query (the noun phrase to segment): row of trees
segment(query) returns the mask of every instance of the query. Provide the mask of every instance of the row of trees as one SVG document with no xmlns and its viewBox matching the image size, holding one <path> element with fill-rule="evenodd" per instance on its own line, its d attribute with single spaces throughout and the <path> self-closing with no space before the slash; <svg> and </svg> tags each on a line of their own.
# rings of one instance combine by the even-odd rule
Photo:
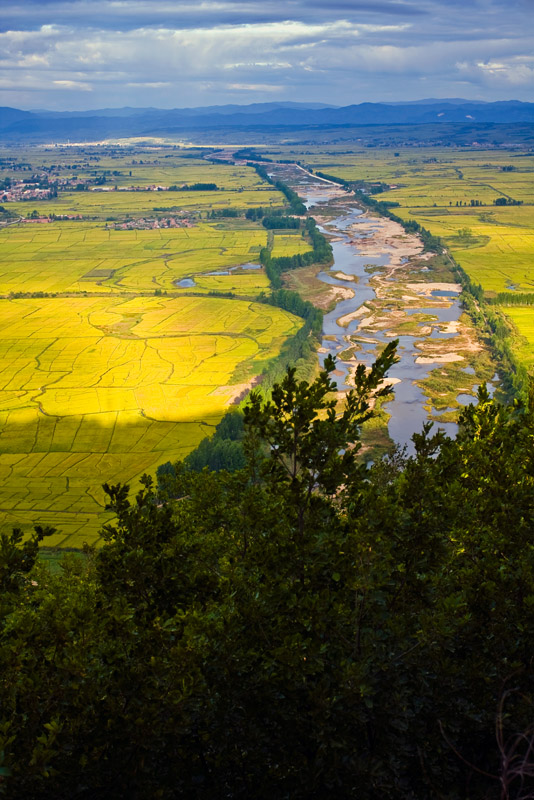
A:
<svg viewBox="0 0 534 800">
<path fill-rule="evenodd" d="M 169 191 L 215 191 L 219 189 L 218 184 L 210 182 L 206 183 L 200 183 L 202 182 L 188 185 L 187 184 L 181 185 L 173 185 L 169 186 Z"/>
<path fill-rule="evenodd" d="M 262 222 L 263 226 L 267 229 L 299 229 L 301 225 L 301 220 L 297 217 L 280 214 L 263 215 Z"/>
<path fill-rule="evenodd" d="M 292 214 L 303 215 L 307 212 L 306 206 L 302 202 L 298 194 L 282 181 L 273 179 L 268 173 L 266 169 L 258 164 L 251 163 L 250 166 L 254 167 L 259 177 L 272 185 L 286 197 Z"/>
<path fill-rule="evenodd" d="M 499 206 L 504 206 L 509 205 L 514 206 L 518 206 L 523 204 L 523 200 L 518 200 L 508 197 L 499 197 L 494 200 L 494 205 Z"/>
<path fill-rule="evenodd" d="M 260 262 L 264 267 L 272 286 L 276 289 L 282 288 L 283 284 L 281 276 L 283 272 L 312 264 L 327 264 L 332 262 L 332 247 L 324 235 L 319 230 L 314 219 L 310 217 L 306 220 L 303 233 L 308 237 L 312 246 L 312 250 L 290 256 L 272 257 L 268 247 L 262 248 L 260 252 Z"/>
</svg>

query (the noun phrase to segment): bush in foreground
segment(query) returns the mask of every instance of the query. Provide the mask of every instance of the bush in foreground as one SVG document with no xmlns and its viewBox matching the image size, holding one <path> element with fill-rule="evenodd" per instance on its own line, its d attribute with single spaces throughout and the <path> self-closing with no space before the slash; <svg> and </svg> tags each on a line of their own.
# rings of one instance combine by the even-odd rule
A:
<svg viewBox="0 0 534 800">
<path fill-rule="evenodd" d="M 247 467 L 234 473 L 176 470 L 173 491 L 180 500 L 162 504 L 149 477 L 133 501 L 126 486 L 106 487 L 118 521 L 104 530 L 104 546 L 85 560 L 67 559 L 58 578 L 35 562 L 38 537 L 22 550 L 18 533 L 0 540 L 1 650 L 0 792 L 10 798 L 254 798 L 471 799 L 532 797 L 533 646 L 534 636 L 534 507 L 533 416 L 525 410 L 500 407 L 481 389 L 478 406 L 465 409 L 455 442 L 426 430 L 415 438 L 416 456 L 397 455 L 367 469 L 358 458 L 359 427 L 371 413 L 370 396 L 389 392 L 379 386 L 395 355 L 390 345 L 369 374 L 361 367 L 343 413 L 336 413 L 330 360 L 314 384 L 298 383 L 291 369 L 266 403 L 255 394 L 245 414 Z"/>
</svg>

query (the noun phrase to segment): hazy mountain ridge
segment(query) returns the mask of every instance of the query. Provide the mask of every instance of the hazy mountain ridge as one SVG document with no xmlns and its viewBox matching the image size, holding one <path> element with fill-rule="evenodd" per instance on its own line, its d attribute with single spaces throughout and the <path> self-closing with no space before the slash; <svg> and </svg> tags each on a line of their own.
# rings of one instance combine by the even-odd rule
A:
<svg viewBox="0 0 534 800">
<path fill-rule="evenodd" d="M 177 109 L 140 108 L 104 109 L 86 112 L 31 112 L 10 108 L 0 108 L 0 134 L 7 142 L 15 139 L 37 141 L 77 139 L 83 141 L 107 137 L 154 136 L 203 129 L 241 129 L 253 127 L 377 125 L 418 125 L 442 123 L 467 124 L 493 124 L 534 123 L 534 104 L 517 101 L 503 101 L 484 103 L 456 99 L 430 102 L 418 101 L 391 104 L 377 103 L 363 103 L 342 107 L 328 106 L 318 103 L 261 103 L 244 106 L 232 105 Z"/>
</svg>

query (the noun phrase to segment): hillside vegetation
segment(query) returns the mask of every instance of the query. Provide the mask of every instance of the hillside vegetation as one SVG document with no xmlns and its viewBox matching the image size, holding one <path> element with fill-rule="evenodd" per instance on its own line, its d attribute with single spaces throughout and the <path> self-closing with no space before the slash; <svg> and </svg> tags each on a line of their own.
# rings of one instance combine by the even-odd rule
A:
<svg viewBox="0 0 534 800">
<path fill-rule="evenodd" d="M 63 561 L 58 575 L 36 562 L 37 547 L 51 532 L 41 529 L 22 546 L 18 532 L 0 538 L 0 644 L 3 666 L 0 687 L 0 794 L 11 800 L 91 798 L 247 798 L 319 798 L 492 800 L 533 797 L 533 736 L 534 546 L 532 536 L 534 504 L 534 418 L 531 410 L 496 405 L 481 387 L 478 405 L 464 410 L 455 442 L 426 430 L 416 438 L 416 456 L 406 459 L 401 452 L 367 469 L 358 462 L 359 427 L 370 416 L 369 402 L 396 356 L 390 344 L 367 375 L 362 366 L 343 410 L 336 415 L 332 359 L 313 384 L 297 381 L 291 369 L 266 403 L 255 392 L 245 414 L 247 466 L 233 473 L 178 470 L 159 491 L 147 477 L 140 493 L 128 500 L 128 486 L 106 486 L 115 521 L 104 529 L 104 547 Z"/>
</svg>

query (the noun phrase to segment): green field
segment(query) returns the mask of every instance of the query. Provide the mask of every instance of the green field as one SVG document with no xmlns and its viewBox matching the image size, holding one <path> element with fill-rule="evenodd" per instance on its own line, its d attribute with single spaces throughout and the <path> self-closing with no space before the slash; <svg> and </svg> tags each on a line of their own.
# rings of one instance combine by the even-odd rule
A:
<svg viewBox="0 0 534 800">
<path fill-rule="evenodd" d="M 74 151 L 69 148 L 54 149 L 39 147 L 32 150 L 17 151 L 16 160 L 29 165 L 27 169 L 18 170 L 9 166 L 9 159 L 15 159 L 13 152 L 0 148 L 0 156 L 4 164 L 0 171 L 0 176 L 20 180 L 28 177 L 28 172 L 38 175 L 43 168 L 50 178 L 87 186 L 88 191 L 74 191 L 74 186 L 60 187 L 57 199 L 17 202 L 8 204 L 11 211 L 26 217 L 33 209 L 44 215 L 81 214 L 89 219 L 103 220 L 156 214 L 158 209 L 164 208 L 187 214 L 204 213 L 224 208 L 279 207 L 283 205 L 283 196 L 258 177 L 255 171 L 249 167 L 223 163 L 211 164 L 188 150 L 151 148 L 138 151 L 125 148 L 81 148 Z M 146 191 L 147 186 L 189 186 L 195 184 L 213 183 L 218 187 L 216 191 Z M 135 188 L 143 191 L 124 191 Z M 97 181 L 105 181 L 99 185 L 95 185 Z"/>
<path fill-rule="evenodd" d="M 3 256 L 0 266 L 0 295 L 15 292 L 98 292 L 178 290 L 177 281 L 190 276 L 203 276 L 195 281 L 199 290 L 237 291 L 246 295 L 257 294 L 268 286 L 263 271 L 233 274 L 231 280 L 205 274 L 249 263 L 258 263 L 259 250 L 267 245 L 267 230 L 253 223 L 230 228 L 227 224 L 202 222 L 190 228 L 147 230 L 111 230 L 93 223 L 55 221 L 48 224 L 23 223 L 0 230 L 0 244 Z M 297 230 L 297 235 L 274 234 L 273 255 L 288 255 L 308 251 L 310 247 Z"/>
<path fill-rule="evenodd" d="M 96 191 L 62 192 L 54 200 L 15 202 L 10 204 L 10 211 L 26 216 L 33 209 L 44 215 L 80 214 L 91 219 L 105 220 L 148 215 L 153 216 L 157 209 L 173 209 L 169 213 L 187 212 L 207 212 L 224 208 L 281 207 L 281 195 L 270 187 L 239 191 L 183 191 L 179 192 L 163 191 Z"/>
<path fill-rule="evenodd" d="M 333 147 L 328 154 L 309 152 L 297 154 L 314 168 L 350 181 L 381 182 L 393 188 L 374 195 L 377 200 L 400 204 L 392 210 L 402 218 L 416 220 L 433 234 L 441 237 L 452 254 L 474 281 L 490 294 L 506 290 L 511 286 L 521 290 L 534 291 L 534 156 L 515 152 L 475 149 L 466 150 L 430 147 L 418 150 L 407 148 L 397 151 L 397 157 L 392 150 L 356 149 L 352 153 L 338 152 Z M 494 201 L 500 197 L 523 202 L 520 206 L 495 206 Z M 471 201 L 482 204 L 471 206 Z"/>
<path fill-rule="evenodd" d="M 0 229 L 3 259 L 0 268 L 0 448 L 0 523 L 7 525 L 44 521 L 61 529 L 51 544 L 77 547 L 85 540 L 94 541 L 104 517 L 102 482 L 136 481 L 144 471 L 154 472 L 158 464 L 185 456 L 222 416 L 228 405 L 246 389 L 246 380 L 261 371 L 278 354 L 285 339 L 297 331 L 302 321 L 284 311 L 252 302 L 269 285 L 264 270 L 257 268 L 261 247 L 270 246 L 272 257 L 289 256 L 311 249 L 299 230 L 266 231 L 260 224 L 241 217 L 207 218 L 214 210 L 281 207 L 284 197 L 248 167 L 209 163 L 190 153 L 170 148 L 53 150 L 38 149 L 24 153 L 33 168 L 63 163 L 59 175 L 90 181 L 104 175 L 107 187 L 202 182 L 215 182 L 219 190 L 174 192 L 60 191 L 57 200 L 9 204 L 9 210 L 27 217 L 34 207 L 41 214 L 81 213 L 84 220 L 21 223 Z M 534 291 L 534 156 L 511 152 L 442 148 L 383 150 L 356 147 L 349 153 L 342 147 L 279 148 L 275 157 L 296 158 L 316 169 L 350 180 L 383 183 L 377 199 L 396 202 L 395 214 L 416 221 L 441 238 L 450 254 L 489 295 L 504 291 Z M 504 309 L 518 330 L 513 347 L 523 363 L 533 366 L 534 338 L 531 307 Z M 114 229 L 113 221 L 171 216 L 187 218 L 187 227 L 134 230 Z M 522 206 L 495 206 L 497 196 L 522 201 Z M 16 298 L 41 292 L 57 296 Z M 21 175 L 7 165 L 2 174 Z M 211 291 L 228 297 L 207 296 Z"/>
<path fill-rule="evenodd" d="M 440 236 L 455 259 L 476 283 L 480 284 L 488 295 L 509 290 L 534 291 L 534 205 L 515 207 L 496 207 L 485 209 L 466 209 L 464 213 L 441 211 L 436 214 L 415 213 L 411 210 L 395 210 L 404 219 L 415 219 L 434 234 Z"/>
<path fill-rule="evenodd" d="M 285 257 L 308 251 L 310 247 L 302 238 L 298 230 L 292 233 L 284 232 L 275 232 L 273 248 L 270 254 L 274 257 Z"/>
<path fill-rule="evenodd" d="M 210 163 L 201 157 L 203 153 L 209 155 L 212 151 L 195 149 L 140 147 L 91 147 L 81 148 L 37 146 L 33 148 L 8 149 L 0 147 L 0 157 L 4 162 L 1 176 L 18 177 L 26 173 L 9 165 L 10 158 L 14 163 L 21 162 L 31 165 L 31 172 L 47 171 L 64 178 L 75 178 L 81 182 L 105 178 L 104 187 L 125 186 L 144 186 L 159 185 L 164 186 L 200 183 L 215 183 L 220 189 L 234 191 L 257 188 L 262 185 L 254 171 L 247 167 L 223 163 Z"/>
</svg>

